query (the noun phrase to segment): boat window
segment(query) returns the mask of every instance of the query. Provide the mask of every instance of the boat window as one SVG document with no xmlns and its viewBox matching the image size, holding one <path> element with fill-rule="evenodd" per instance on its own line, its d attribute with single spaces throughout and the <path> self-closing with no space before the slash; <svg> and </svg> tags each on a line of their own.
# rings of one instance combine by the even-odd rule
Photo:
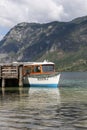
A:
<svg viewBox="0 0 87 130">
<path fill-rule="evenodd" d="M 40 72 L 40 66 L 34 66 L 34 72 Z"/>
<path fill-rule="evenodd" d="M 42 68 L 43 72 L 53 72 L 54 70 L 54 65 L 42 65 Z"/>
<path fill-rule="evenodd" d="M 30 69 L 26 69 L 26 74 L 30 74 L 31 70 Z"/>
</svg>

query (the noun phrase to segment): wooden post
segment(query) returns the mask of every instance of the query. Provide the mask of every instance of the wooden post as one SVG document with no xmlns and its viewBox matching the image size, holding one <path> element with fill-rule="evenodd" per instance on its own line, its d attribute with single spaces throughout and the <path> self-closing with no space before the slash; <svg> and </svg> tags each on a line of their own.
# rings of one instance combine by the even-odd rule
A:
<svg viewBox="0 0 87 130">
<path fill-rule="evenodd" d="M 0 79 L 1 77 L 1 72 L 2 74 L 1 69 L 1 64 L 0 67 Z"/>
<path fill-rule="evenodd" d="M 5 87 L 2 87 L 2 94 L 4 97 L 5 93 Z"/>
<path fill-rule="evenodd" d="M 2 87 L 5 87 L 5 80 L 6 79 L 2 78 Z"/>
<path fill-rule="evenodd" d="M 20 65 L 19 68 L 19 85 L 20 87 L 23 86 L 23 74 L 22 73 L 23 69 L 23 65 Z"/>
</svg>

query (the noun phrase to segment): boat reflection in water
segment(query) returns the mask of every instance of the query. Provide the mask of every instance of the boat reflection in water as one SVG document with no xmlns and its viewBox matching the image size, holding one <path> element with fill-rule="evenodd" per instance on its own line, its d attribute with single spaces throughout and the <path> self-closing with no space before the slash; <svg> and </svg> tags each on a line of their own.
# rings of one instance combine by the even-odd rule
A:
<svg viewBox="0 0 87 130">
<path fill-rule="evenodd" d="M 47 88 L 39 87 L 35 88 L 30 87 L 8 88 L 3 88 L 0 95 L 0 129 L 5 130 L 28 130 L 26 129 L 35 130 L 61 130 L 86 130 L 87 128 L 87 81 L 77 80 L 75 81 L 71 80 L 65 81 L 64 79 L 64 85 L 62 80 L 62 83 L 63 87 L 61 86 L 58 88 Z"/>
<path fill-rule="evenodd" d="M 59 89 L 57 88 L 30 88 L 29 90 L 29 87 L 25 88 L 21 87 L 16 89 L 12 88 L 8 88 L 2 89 L 2 95 L 0 95 L 0 128 L 4 130 L 7 129 L 17 130 L 19 129 L 23 130 L 25 129 L 29 129 L 33 130 L 37 128 L 38 129 L 46 129 L 50 128 L 54 126 L 59 126 L 58 122 L 59 121 L 55 120 L 55 116 L 57 107 L 60 103 L 60 98 Z"/>
<path fill-rule="evenodd" d="M 51 105 L 54 105 L 52 104 L 56 105 L 60 104 L 60 97 L 59 88 L 33 88 L 31 87 L 29 91 L 29 100 L 31 104 L 37 106 L 38 108 L 38 106 L 44 109 L 44 107 Z"/>
</svg>

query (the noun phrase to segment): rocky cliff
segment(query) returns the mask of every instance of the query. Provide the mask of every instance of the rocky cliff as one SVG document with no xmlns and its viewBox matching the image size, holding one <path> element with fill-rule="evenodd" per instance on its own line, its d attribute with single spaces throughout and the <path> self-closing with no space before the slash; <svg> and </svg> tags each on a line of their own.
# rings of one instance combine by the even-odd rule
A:
<svg viewBox="0 0 87 130">
<path fill-rule="evenodd" d="M 22 61 L 40 61 L 46 59 L 50 60 L 56 63 L 57 64 L 56 68 L 61 71 L 63 70 L 67 71 L 80 70 L 86 70 L 86 66 L 87 56 L 86 51 L 87 53 L 87 17 L 82 17 L 73 20 L 69 22 L 57 22 L 57 21 L 49 23 L 44 24 L 32 23 L 20 23 L 11 29 L 6 35 L 0 42 L 0 60 L 1 62 Z"/>
</svg>

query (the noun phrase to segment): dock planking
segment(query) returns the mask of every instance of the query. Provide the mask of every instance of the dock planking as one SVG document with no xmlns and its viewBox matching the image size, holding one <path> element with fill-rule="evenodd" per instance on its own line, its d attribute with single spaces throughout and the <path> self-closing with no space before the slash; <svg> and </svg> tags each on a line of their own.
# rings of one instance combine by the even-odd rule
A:
<svg viewBox="0 0 87 130">
<path fill-rule="evenodd" d="M 5 87 L 7 85 L 5 84 L 10 84 L 11 82 L 11 85 L 14 85 L 14 83 L 17 83 L 18 86 L 23 86 L 23 72 L 22 74 L 23 70 L 23 64 L 15 64 L 10 63 L 6 64 L 0 64 L 0 77 L 1 87 Z"/>
</svg>

